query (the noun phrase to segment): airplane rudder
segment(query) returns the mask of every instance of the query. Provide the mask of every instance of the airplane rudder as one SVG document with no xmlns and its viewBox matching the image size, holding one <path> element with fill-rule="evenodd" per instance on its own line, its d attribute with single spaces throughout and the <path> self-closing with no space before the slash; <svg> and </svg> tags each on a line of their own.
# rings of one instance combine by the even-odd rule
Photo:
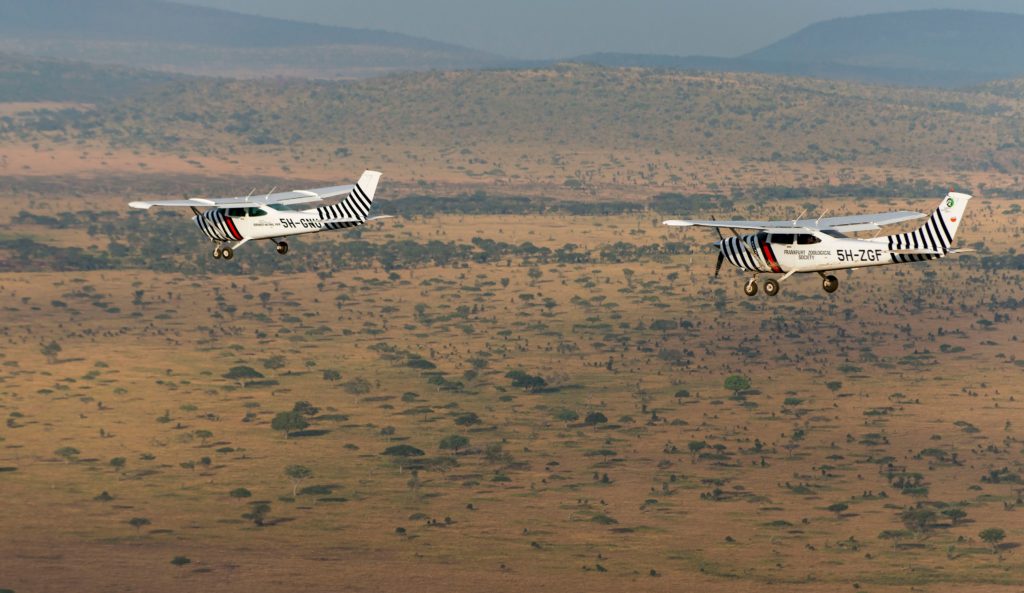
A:
<svg viewBox="0 0 1024 593">
<path fill-rule="evenodd" d="M 373 199 L 377 186 L 382 175 L 381 172 L 370 170 L 366 170 L 361 176 L 357 184 L 359 188 L 369 200 Z"/>
</svg>

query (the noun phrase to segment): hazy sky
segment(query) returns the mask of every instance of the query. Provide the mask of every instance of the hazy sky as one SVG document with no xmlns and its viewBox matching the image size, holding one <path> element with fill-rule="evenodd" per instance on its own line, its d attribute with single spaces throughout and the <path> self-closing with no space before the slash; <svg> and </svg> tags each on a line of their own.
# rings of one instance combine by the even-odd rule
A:
<svg viewBox="0 0 1024 593">
<path fill-rule="evenodd" d="M 188 3 L 302 21 L 398 32 L 463 45 L 512 57 L 529 58 L 559 58 L 600 51 L 735 56 L 761 47 L 814 22 L 842 16 L 930 8 L 959 8 L 1024 13 L 1023 0 L 540 0 L 288 0 L 180 0 Z"/>
</svg>

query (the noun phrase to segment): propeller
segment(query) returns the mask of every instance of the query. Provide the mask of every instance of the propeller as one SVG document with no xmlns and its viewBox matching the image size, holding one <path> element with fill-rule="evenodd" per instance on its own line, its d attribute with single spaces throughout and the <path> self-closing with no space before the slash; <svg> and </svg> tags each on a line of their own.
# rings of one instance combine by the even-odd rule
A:
<svg viewBox="0 0 1024 593">
<path fill-rule="evenodd" d="M 722 266 L 724 261 L 724 254 L 722 245 L 725 241 L 725 240 L 720 227 L 714 227 L 720 239 L 719 246 L 719 251 L 716 264 L 715 271 L 715 277 L 718 277 Z M 716 219 L 712 215 L 711 220 L 713 221 Z"/>
</svg>

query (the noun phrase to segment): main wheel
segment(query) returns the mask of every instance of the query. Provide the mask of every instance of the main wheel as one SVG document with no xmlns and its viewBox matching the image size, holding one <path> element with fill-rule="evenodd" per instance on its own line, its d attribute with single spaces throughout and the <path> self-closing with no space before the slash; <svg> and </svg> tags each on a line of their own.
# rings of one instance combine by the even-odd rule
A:
<svg viewBox="0 0 1024 593">
<path fill-rule="evenodd" d="M 222 254 L 221 251 L 221 247 L 218 245 L 219 246 L 215 247 L 212 253 L 212 257 L 215 259 L 220 259 Z"/>
<path fill-rule="evenodd" d="M 288 253 L 289 247 L 287 243 L 282 241 L 276 244 L 276 250 L 279 254 L 283 255 Z"/>
<path fill-rule="evenodd" d="M 838 289 L 839 283 L 838 279 L 833 275 L 829 275 L 823 278 L 823 288 L 826 292 L 831 293 L 835 292 Z"/>
<path fill-rule="evenodd" d="M 765 280 L 764 289 L 765 293 L 770 296 L 774 296 L 778 294 L 780 287 L 779 282 L 773 279 Z"/>
<path fill-rule="evenodd" d="M 232 259 L 233 255 L 233 251 L 231 247 L 225 246 L 221 249 L 221 254 L 224 260 L 228 260 Z"/>
<path fill-rule="evenodd" d="M 757 282 L 753 280 L 749 280 L 745 285 L 743 290 L 748 297 L 756 295 L 758 291 L 758 287 Z"/>
</svg>

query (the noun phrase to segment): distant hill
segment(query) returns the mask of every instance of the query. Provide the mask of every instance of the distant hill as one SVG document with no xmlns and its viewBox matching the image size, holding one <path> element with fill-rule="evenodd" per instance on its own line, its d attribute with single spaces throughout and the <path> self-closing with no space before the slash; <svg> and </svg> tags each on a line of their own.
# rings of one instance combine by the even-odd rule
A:
<svg viewBox="0 0 1024 593">
<path fill-rule="evenodd" d="M 287 75 L 329 78 L 364 76 L 399 70 L 476 68 L 508 63 L 503 58 L 454 45 L 389 32 L 319 25 L 243 14 L 156 0 L 0 0 L 0 50 L 63 58 L 206 75 L 250 76 Z"/>
<path fill-rule="evenodd" d="M 101 66 L 63 60 L 27 56 L 0 52 L 0 102 L 27 102 L 50 101 L 86 103 L 95 103 L 138 96 L 168 82 L 185 80 L 185 76 L 132 69 L 115 66 Z"/>
<path fill-rule="evenodd" d="M 1024 76 L 1024 15 L 956 10 L 925 10 L 836 19 L 815 24 L 766 47 L 736 58 L 619 54 L 595 54 L 579 57 L 576 61 L 611 66 L 628 66 L 719 71 L 758 72 L 903 85 L 953 87 L 975 85 L 994 80 Z"/>
<path fill-rule="evenodd" d="M 349 144 L 428 147 L 427 154 L 440 154 L 453 147 L 493 156 L 501 153 L 526 154 L 534 147 L 561 147 L 565 150 L 658 151 L 777 163 L 838 163 L 845 167 L 936 166 L 960 169 L 1017 170 L 1024 159 L 1024 138 L 1016 119 L 1024 110 L 1021 101 L 981 91 L 898 88 L 757 74 L 700 74 L 564 64 L 545 69 L 414 73 L 352 82 L 299 82 L 270 86 L 259 82 L 198 79 L 169 84 L 156 91 L 69 120 L 68 130 L 80 127 L 95 135 L 167 143 L 165 150 L 209 151 L 221 146 L 322 146 L 332 152 L 342 138 Z"/>
</svg>

